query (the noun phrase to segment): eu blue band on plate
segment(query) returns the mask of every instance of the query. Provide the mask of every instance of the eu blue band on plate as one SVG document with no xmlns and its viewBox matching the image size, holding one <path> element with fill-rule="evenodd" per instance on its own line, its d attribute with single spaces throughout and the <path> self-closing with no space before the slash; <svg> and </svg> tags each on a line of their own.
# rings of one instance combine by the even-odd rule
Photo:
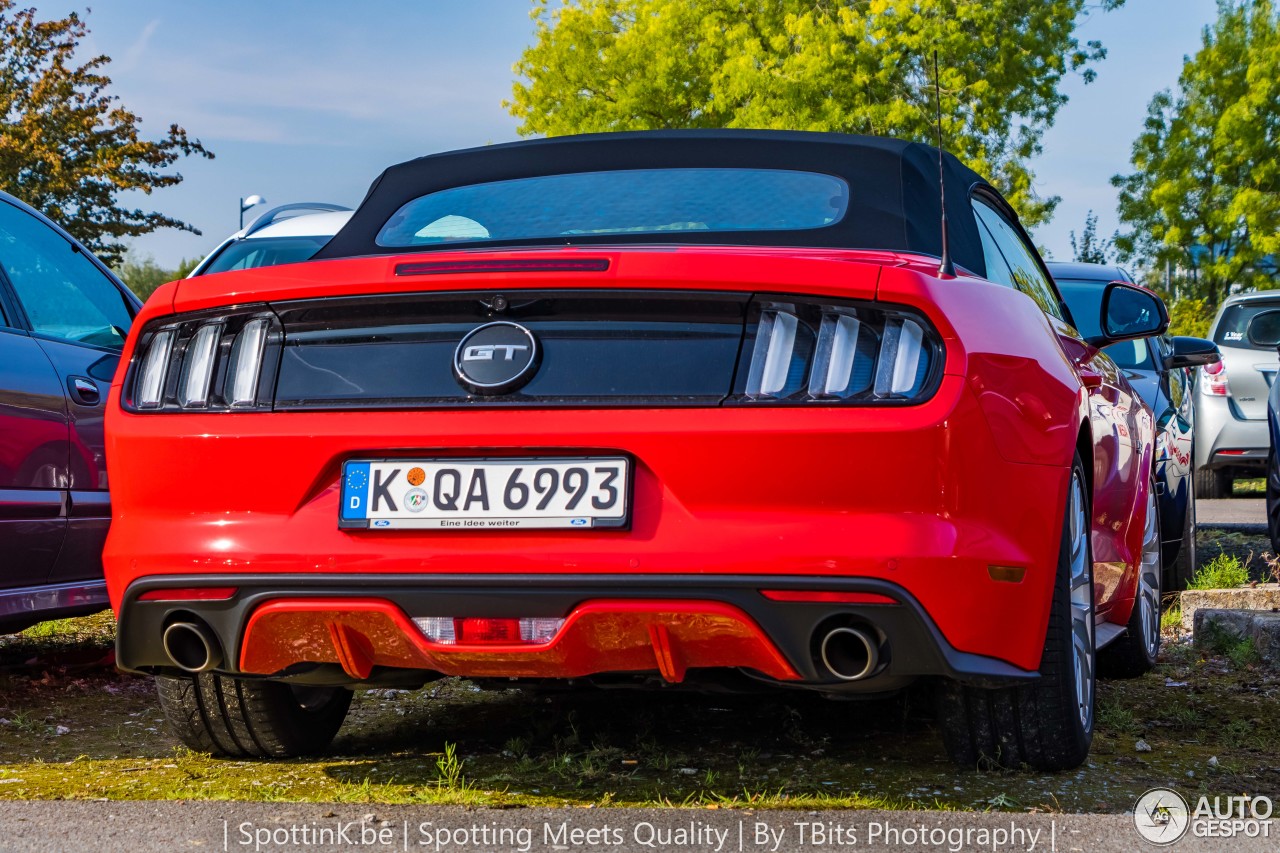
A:
<svg viewBox="0 0 1280 853">
<path fill-rule="evenodd" d="M 370 476 L 370 463 L 365 462 L 357 463 L 352 462 L 344 466 L 342 486 L 342 501 L 341 518 L 347 520 L 357 520 L 367 518 Z"/>
</svg>

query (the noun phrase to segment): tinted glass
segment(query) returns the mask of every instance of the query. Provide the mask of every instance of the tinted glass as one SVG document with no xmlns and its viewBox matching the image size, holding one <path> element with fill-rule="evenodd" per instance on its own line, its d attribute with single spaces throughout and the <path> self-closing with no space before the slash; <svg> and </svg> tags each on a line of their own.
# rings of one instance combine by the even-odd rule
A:
<svg viewBox="0 0 1280 853">
<path fill-rule="evenodd" d="M 978 228 L 983 250 L 987 273 L 986 278 L 990 281 L 1010 287 L 1016 288 L 1011 271 L 989 230 L 979 221 Z"/>
<path fill-rule="evenodd" d="M 1280 343 L 1280 310 L 1266 312 L 1261 312 L 1254 317 L 1249 326 L 1246 337 L 1254 346 L 1273 347 Z"/>
<path fill-rule="evenodd" d="M 90 261 L 59 234 L 31 215 L 9 204 L 0 202 L 0 264 L 11 282 L 34 331 L 67 340 L 109 347 L 121 347 L 133 319 L 122 291 Z"/>
<path fill-rule="evenodd" d="M 1233 304 L 1226 307 L 1214 331 L 1213 340 L 1223 346 L 1261 350 L 1273 350 L 1273 347 L 1255 345 L 1249 341 L 1247 332 L 1250 323 L 1258 314 L 1280 308 L 1280 301 L 1275 302 L 1258 302 Z"/>
<path fill-rule="evenodd" d="M 819 173 L 766 169 L 641 169 L 542 176 L 453 188 L 423 196 L 404 205 L 381 229 L 376 242 L 383 247 L 408 247 L 455 242 L 482 242 L 601 235 L 692 231 L 713 232 L 798 230 L 819 228 L 839 222 L 848 208 L 848 186 L 841 178 Z"/>
<path fill-rule="evenodd" d="M 1106 282 L 1092 280 L 1057 279 L 1057 285 L 1082 337 L 1088 338 L 1100 335 L 1101 302 Z M 1155 369 L 1155 364 L 1145 340 L 1136 340 L 1115 343 L 1103 349 L 1121 368 L 1134 369 Z"/>
<path fill-rule="evenodd" d="M 1036 301 L 1045 313 L 1062 319 L 1062 313 L 1052 284 L 1041 269 L 1034 252 L 1023 240 L 1016 228 L 980 199 L 973 198 L 973 207 L 979 221 L 989 229 L 989 236 L 993 239 L 1010 270 L 1016 287 Z"/>
<path fill-rule="evenodd" d="M 206 268 L 202 274 L 303 262 L 309 259 L 328 242 L 330 236 L 313 236 L 264 238 L 251 238 L 233 243 L 225 248 Z"/>
</svg>

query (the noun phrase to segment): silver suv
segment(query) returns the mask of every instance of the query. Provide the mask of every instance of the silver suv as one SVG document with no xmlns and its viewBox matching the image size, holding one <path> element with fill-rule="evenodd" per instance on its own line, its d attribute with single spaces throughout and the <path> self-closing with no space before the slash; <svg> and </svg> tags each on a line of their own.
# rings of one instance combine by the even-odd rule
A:
<svg viewBox="0 0 1280 853">
<path fill-rule="evenodd" d="M 1222 362 L 1202 368 L 1195 404 L 1194 451 L 1197 496 L 1203 498 L 1230 497 L 1235 478 L 1263 477 L 1270 444 L 1267 423 L 1267 403 L 1270 387 L 1280 369 L 1280 359 L 1275 348 L 1251 343 L 1248 333 L 1249 322 L 1260 312 L 1280 308 L 1280 291 L 1266 291 L 1229 297 L 1220 309 L 1208 335 L 1221 350 Z"/>
</svg>

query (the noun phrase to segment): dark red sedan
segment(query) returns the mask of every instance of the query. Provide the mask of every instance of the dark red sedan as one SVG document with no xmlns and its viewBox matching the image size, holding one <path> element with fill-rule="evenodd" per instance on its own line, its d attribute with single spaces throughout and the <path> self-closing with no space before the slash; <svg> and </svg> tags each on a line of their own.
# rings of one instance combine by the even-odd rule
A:
<svg viewBox="0 0 1280 853">
<path fill-rule="evenodd" d="M 1158 519 L 1152 511 L 1152 416 L 1099 346 L 1162 332 L 1168 319 L 1157 297 L 1130 284 L 1109 285 L 1094 339 L 1083 339 L 1013 211 L 988 183 L 948 155 L 942 159 L 954 272 L 943 258 L 937 149 L 896 140 L 809 133 L 710 131 L 583 136 L 500 145 L 421 158 L 386 170 L 346 227 L 310 262 L 171 283 L 151 297 L 130 337 L 109 406 L 109 461 L 117 513 L 106 551 L 109 588 L 120 619 L 119 665 L 157 675 L 162 705 L 188 746 L 230 756 L 282 756 L 323 749 L 340 726 L 355 686 L 417 686 L 446 674 L 507 686 L 527 680 L 581 679 L 617 687 L 676 683 L 755 690 L 797 688 L 843 695 L 882 695 L 922 678 L 936 681 L 946 745 L 956 761 L 1063 769 L 1084 761 L 1094 726 L 1095 653 L 1104 644 L 1121 672 L 1150 667 L 1159 641 L 1131 615 L 1140 573 L 1159 575 Z"/>
</svg>

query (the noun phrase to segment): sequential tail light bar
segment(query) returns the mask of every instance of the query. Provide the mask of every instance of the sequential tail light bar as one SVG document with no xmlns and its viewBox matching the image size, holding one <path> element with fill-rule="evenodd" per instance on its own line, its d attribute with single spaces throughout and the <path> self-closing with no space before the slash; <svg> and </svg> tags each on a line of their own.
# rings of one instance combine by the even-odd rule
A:
<svg viewBox="0 0 1280 853">
<path fill-rule="evenodd" d="M 942 371 L 944 351 L 941 338 L 922 314 L 910 308 L 870 303 L 858 303 L 771 296 L 755 304 L 739 366 L 740 381 L 731 404 L 820 403 L 860 405 L 908 404 L 923 402 L 936 390 Z"/>
</svg>

